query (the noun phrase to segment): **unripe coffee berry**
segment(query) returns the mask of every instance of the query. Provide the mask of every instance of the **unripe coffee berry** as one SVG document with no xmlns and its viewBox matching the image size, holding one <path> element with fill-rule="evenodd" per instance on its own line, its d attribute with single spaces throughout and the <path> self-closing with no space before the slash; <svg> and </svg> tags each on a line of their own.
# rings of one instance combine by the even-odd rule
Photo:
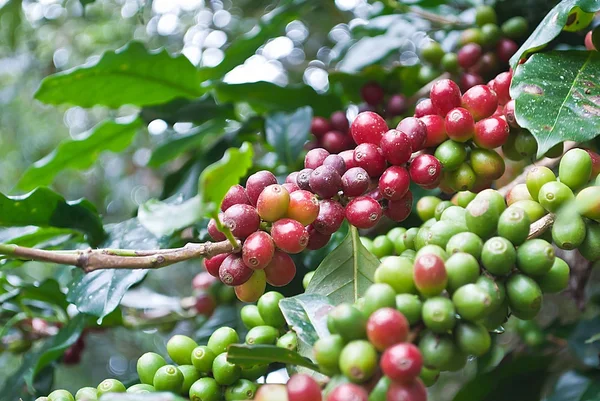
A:
<svg viewBox="0 0 600 401">
<path fill-rule="evenodd" d="M 291 194 L 288 209 L 287 207 L 286 217 L 290 218 L 299 222 L 303 225 L 306 226 L 314 222 L 319 213 L 319 202 L 316 196 L 311 192 L 303 190 L 299 190 Z"/>
<path fill-rule="evenodd" d="M 250 278 L 244 283 L 235 287 L 235 293 L 238 299 L 243 302 L 256 302 L 264 293 L 266 286 L 266 277 L 265 270 L 255 270 L 252 274 Z"/>
</svg>

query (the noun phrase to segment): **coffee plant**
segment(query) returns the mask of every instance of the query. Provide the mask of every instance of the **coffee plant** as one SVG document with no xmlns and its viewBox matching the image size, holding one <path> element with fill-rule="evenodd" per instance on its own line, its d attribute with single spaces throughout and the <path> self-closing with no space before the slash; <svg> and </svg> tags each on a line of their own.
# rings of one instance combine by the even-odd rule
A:
<svg viewBox="0 0 600 401">
<path fill-rule="evenodd" d="M 0 400 L 51 401 L 236 401 L 470 401 L 600 401 L 600 275 L 595 267 L 600 259 L 600 35 L 600 0 L 581 0 L 509 2 L 438 1 L 234 2 L 88 1 L 42 2 L 7 0 L 0 10 L 6 45 L 2 45 L 5 68 L 46 59 L 51 66 L 33 75 L 37 89 L 20 116 L 14 110 L 28 86 L 12 83 L 3 98 L 1 145 L 6 148 L 0 199 Z M 44 133 L 63 132 L 62 123 L 53 120 L 61 109 L 72 136 L 59 142 Z"/>
</svg>

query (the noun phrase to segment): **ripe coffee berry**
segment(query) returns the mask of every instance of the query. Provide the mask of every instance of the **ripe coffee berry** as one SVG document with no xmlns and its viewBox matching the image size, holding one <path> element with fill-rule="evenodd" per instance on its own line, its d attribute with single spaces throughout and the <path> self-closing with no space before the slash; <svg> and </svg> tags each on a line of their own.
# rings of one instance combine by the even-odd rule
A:
<svg viewBox="0 0 600 401">
<path fill-rule="evenodd" d="M 339 131 L 329 131 L 322 137 L 321 141 L 323 148 L 332 153 L 338 153 L 353 147 L 354 143 L 352 139 L 347 135 Z"/>
<path fill-rule="evenodd" d="M 238 204 L 232 206 L 225 211 L 223 215 L 223 224 L 227 226 L 236 238 L 245 239 L 251 234 L 259 229 L 260 223 L 260 218 L 256 209 L 249 205 L 242 205 Z"/>
<path fill-rule="evenodd" d="M 361 96 L 366 103 L 373 106 L 376 106 L 383 102 L 384 96 L 384 91 L 382 87 L 378 83 L 374 82 L 370 82 L 366 84 L 361 88 Z"/>
<path fill-rule="evenodd" d="M 354 151 L 354 159 L 357 165 L 367 171 L 370 177 L 379 177 L 385 169 L 387 165 L 385 158 L 378 146 L 372 143 L 364 143 L 357 146 Z"/>
<path fill-rule="evenodd" d="M 376 113 L 368 111 L 360 113 L 352 123 L 350 130 L 351 136 L 358 145 L 365 143 L 369 143 L 378 145 L 384 133 L 388 131 L 388 126 L 384 119 Z"/>
<path fill-rule="evenodd" d="M 346 169 L 347 170 L 354 167 L 358 167 L 354 161 L 354 151 L 353 149 L 351 150 L 346 150 L 339 153 L 339 155 L 344 161 Z"/>
<path fill-rule="evenodd" d="M 407 108 L 407 100 L 405 96 L 400 94 L 398 95 L 394 95 L 389 98 L 386 107 L 386 114 L 389 116 L 398 116 L 406 112 Z"/>
<path fill-rule="evenodd" d="M 279 250 L 276 250 L 270 263 L 265 267 L 264 271 L 266 275 L 266 280 L 269 284 L 277 287 L 284 286 L 290 283 L 296 274 L 296 267 L 292 258 L 286 253 Z"/>
<path fill-rule="evenodd" d="M 492 82 L 491 87 L 497 95 L 499 105 L 504 105 L 511 100 L 509 91 L 512 79 L 512 75 L 511 72 L 503 72 L 496 76 Z"/>
<path fill-rule="evenodd" d="M 419 118 L 409 117 L 402 120 L 398 125 L 396 129 L 406 134 L 410 142 L 412 153 L 422 149 L 425 142 L 427 138 L 427 127 Z"/>
<path fill-rule="evenodd" d="M 340 176 L 344 174 L 346 170 L 346 167 L 344 159 L 340 156 L 336 154 L 332 154 L 326 157 L 322 164 L 333 167 L 340 175 Z"/>
<path fill-rule="evenodd" d="M 453 81 L 449 79 L 438 80 L 432 87 L 430 94 L 430 99 L 437 114 L 443 117 L 451 110 L 461 105 L 461 92 L 457 84 Z"/>
<path fill-rule="evenodd" d="M 297 221 L 288 218 L 284 218 L 273 223 L 271 230 L 271 235 L 276 246 L 283 251 L 294 254 L 300 252 L 305 249 L 308 243 L 308 233 L 303 225 Z"/>
<path fill-rule="evenodd" d="M 201 293 L 196 296 L 195 304 L 194 306 L 198 314 L 202 315 L 207 317 L 212 315 L 216 307 L 216 303 L 214 298 L 210 294 L 206 293 Z"/>
<path fill-rule="evenodd" d="M 217 281 L 215 277 L 211 275 L 207 272 L 201 272 L 194 277 L 192 281 L 192 288 L 197 291 L 206 291 L 210 289 L 213 284 Z"/>
<path fill-rule="evenodd" d="M 328 243 L 331 238 L 331 234 L 324 234 L 316 230 L 312 224 L 306 228 L 309 234 L 309 241 L 306 249 L 315 250 L 320 249 L 324 247 Z"/>
<path fill-rule="evenodd" d="M 304 168 L 306 169 L 301 170 L 296 177 L 296 183 L 299 188 L 303 190 L 311 190 L 310 185 L 310 176 L 314 170 L 312 169 Z"/>
<path fill-rule="evenodd" d="M 314 117 L 311 122 L 311 132 L 318 138 L 322 137 L 325 133 L 331 130 L 331 126 L 329 122 L 326 118 L 322 117 Z"/>
<path fill-rule="evenodd" d="M 475 128 L 474 142 L 478 146 L 485 149 L 493 149 L 503 145 L 510 134 L 510 129 L 506 121 L 500 117 L 490 117 L 476 123 Z"/>
<path fill-rule="evenodd" d="M 263 231 L 256 231 L 245 240 L 242 247 L 242 258 L 246 266 L 256 270 L 265 268 L 270 263 L 276 248 L 270 235 Z"/>
<path fill-rule="evenodd" d="M 484 82 L 482 77 L 478 74 L 470 72 L 467 72 L 462 74 L 460 80 L 460 87 L 463 92 L 477 85 L 483 84 Z"/>
<path fill-rule="evenodd" d="M 439 256 L 432 254 L 425 254 L 416 259 L 414 266 L 414 277 L 415 285 L 419 291 L 426 296 L 434 296 L 440 294 L 446 287 L 448 280 L 447 274 L 443 260 Z"/>
<path fill-rule="evenodd" d="M 476 65 L 480 59 L 482 55 L 482 49 L 480 45 L 473 43 L 468 43 L 461 48 L 457 53 L 459 65 L 464 69 L 468 69 Z"/>
<path fill-rule="evenodd" d="M 381 358 L 380 366 L 384 374 L 394 381 L 403 382 L 410 382 L 416 379 L 420 373 L 423 365 L 423 361 L 421 353 L 417 347 L 410 343 L 398 343 L 385 350 Z"/>
<path fill-rule="evenodd" d="M 395 201 L 388 201 L 384 209 L 384 214 L 389 218 L 394 221 L 399 222 L 404 221 L 410 214 L 412 209 L 413 199 L 412 192 L 411 194 L 410 189 L 401 200 Z"/>
<path fill-rule="evenodd" d="M 461 107 L 458 107 L 451 110 L 445 117 L 445 127 L 447 136 L 451 139 L 458 142 L 465 142 L 472 138 L 474 134 L 475 124 L 473 117 L 468 110 Z"/>
<path fill-rule="evenodd" d="M 426 125 L 427 135 L 426 141 L 423 147 L 431 147 L 439 145 L 443 142 L 448 138 L 445 127 L 445 123 L 444 118 L 438 115 L 429 115 L 421 118 L 421 121 Z"/>
<path fill-rule="evenodd" d="M 403 132 L 394 129 L 386 132 L 382 137 L 380 144 L 381 152 L 389 163 L 395 165 L 401 165 L 405 163 L 410 159 L 412 152 L 411 144 L 407 135 Z"/>
<path fill-rule="evenodd" d="M 358 228 L 365 228 L 363 229 L 374 227 L 379 221 L 382 215 L 382 209 L 379 203 L 375 200 L 366 196 L 360 196 L 350 201 L 346 207 L 346 217 L 351 224 Z"/>
<path fill-rule="evenodd" d="M 237 286 L 246 282 L 252 275 L 253 270 L 247 267 L 243 262 L 242 258 L 235 254 L 231 254 L 222 263 L 219 270 L 219 279 L 225 284 L 231 286 Z"/>
<path fill-rule="evenodd" d="M 338 191 L 342 189 L 342 179 L 336 170 L 330 166 L 318 166 L 311 174 L 309 178 L 309 182 L 311 190 L 322 198 L 326 199 L 337 195 Z"/>
<path fill-rule="evenodd" d="M 288 401 L 322 401 L 321 388 L 317 382 L 310 376 L 303 374 L 296 374 L 290 378 L 286 385 L 288 397 Z"/>
<path fill-rule="evenodd" d="M 409 382 L 392 382 L 387 392 L 386 401 L 427 401 L 427 391 L 422 381 L 417 378 L 416 380 Z"/>
<path fill-rule="evenodd" d="M 349 124 L 348 120 L 344 111 L 335 111 L 330 117 L 330 121 L 332 129 L 344 133 L 348 132 L 349 128 Z"/>
<path fill-rule="evenodd" d="M 311 150 L 306 154 L 304 162 L 305 168 L 315 169 L 323 164 L 323 162 L 330 153 L 326 150 L 322 148 L 316 148 Z"/>
<path fill-rule="evenodd" d="M 208 224 L 207 227 L 208 234 L 209 234 L 211 238 L 215 241 L 224 241 L 226 238 L 224 234 L 218 230 L 215 219 L 211 219 Z M 222 221 L 223 219 L 223 215 L 221 212 L 219 215 L 219 220 Z"/>
<path fill-rule="evenodd" d="M 511 39 L 504 38 L 500 39 L 496 46 L 496 53 L 500 61 L 504 63 L 508 63 L 511 57 L 515 54 L 518 49 L 518 45 Z"/>
<path fill-rule="evenodd" d="M 468 110 L 476 121 L 478 121 L 491 116 L 496 112 L 498 105 L 498 101 L 495 92 L 485 85 L 476 85 L 464 93 L 462 97 L 462 107 Z"/>
<path fill-rule="evenodd" d="M 415 112 L 414 116 L 418 118 L 430 115 L 432 115 L 436 114 L 436 112 L 430 99 L 424 99 L 416 105 L 415 110 Z"/>
<path fill-rule="evenodd" d="M 289 182 L 285 182 L 287 183 L 282 184 L 282 188 L 283 186 L 290 194 L 296 191 L 301 190 L 295 182 L 291 183 Z"/>
<path fill-rule="evenodd" d="M 416 184 L 423 186 L 428 186 L 436 184 L 440 177 L 442 170 L 442 165 L 434 156 L 426 154 L 421 154 L 414 159 L 411 164 L 409 169 L 410 177 Z"/>
<path fill-rule="evenodd" d="M 367 336 L 370 342 L 374 345 L 377 350 L 382 351 L 396 344 L 406 341 L 409 329 L 409 323 L 403 314 L 392 308 L 381 308 L 372 313 L 367 322 Z"/>
<path fill-rule="evenodd" d="M 362 387 L 355 384 L 349 383 L 343 383 L 336 387 L 331 391 L 327 397 L 327 401 L 368 401 L 369 396 L 366 390 Z"/>
<path fill-rule="evenodd" d="M 271 172 L 264 170 L 255 173 L 251 175 L 248 179 L 246 183 L 246 193 L 252 205 L 256 205 L 258 198 L 263 190 L 268 186 L 273 184 L 277 184 L 277 179 Z"/>
<path fill-rule="evenodd" d="M 370 180 L 368 173 L 364 169 L 360 167 L 353 167 L 346 171 L 342 177 L 342 189 L 345 195 L 351 197 L 359 196 L 364 194 L 369 188 Z"/>
<path fill-rule="evenodd" d="M 223 200 L 221 204 L 221 210 L 225 211 L 233 205 L 238 204 L 250 204 L 250 200 L 249 200 L 245 190 L 241 185 L 233 185 L 228 191 Z"/>
<path fill-rule="evenodd" d="M 219 269 L 222 263 L 229 254 L 223 253 L 225 254 L 220 254 L 213 257 L 212 258 L 204 259 L 203 263 L 205 268 L 208 273 L 214 277 L 219 277 Z"/>
<path fill-rule="evenodd" d="M 290 200 L 286 215 L 289 218 L 299 221 L 302 225 L 306 226 L 312 223 L 317 217 L 319 213 L 319 202 L 316 196 L 311 192 L 302 190 L 298 190 L 290 194 Z"/>
<path fill-rule="evenodd" d="M 338 201 L 327 199 L 321 201 L 319 205 L 319 212 L 317 217 L 312 224 L 315 230 L 323 234 L 330 235 L 336 232 L 341 226 L 345 217 L 344 207 Z"/>
<path fill-rule="evenodd" d="M 516 120 L 515 113 L 515 102 L 514 100 L 510 100 L 504 107 L 504 115 L 509 126 L 513 128 L 520 128 L 520 127 Z"/>
<path fill-rule="evenodd" d="M 402 199 L 408 190 L 410 183 L 410 177 L 408 172 L 404 167 L 396 166 L 391 166 L 384 171 L 379 180 L 379 190 L 385 198 L 396 201 Z"/>
<path fill-rule="evenodd" d="M 290 201 L 290 194 L 282 185 L 274 184 L 265 188 L 260 195 L 256 204 L 256 209 L 260 217 L 265 221 L 272 222 L 284 217 L 288 209 Z"/>
</svg>

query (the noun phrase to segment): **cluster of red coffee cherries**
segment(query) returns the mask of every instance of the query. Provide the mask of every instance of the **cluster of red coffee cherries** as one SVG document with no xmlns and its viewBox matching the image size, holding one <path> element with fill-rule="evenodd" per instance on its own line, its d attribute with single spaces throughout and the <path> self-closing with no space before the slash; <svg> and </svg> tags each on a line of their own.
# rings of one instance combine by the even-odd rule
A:
<svg viewBox="0 0 600 401">
<path fill-rule="evenodd" d="M 322 117 L 314 117 L 311 124 L 311 131 L 316 140 L 309 142 L 309 147 L 316 148 L 323 148 L 329 152 L 336 154 L 346 150 L 353 149 L 356 145 L 349 132 L 350 126 L 349 122 L 344 111 L 337 111 L 332 113 L 329 119 Z"/>
</svg>

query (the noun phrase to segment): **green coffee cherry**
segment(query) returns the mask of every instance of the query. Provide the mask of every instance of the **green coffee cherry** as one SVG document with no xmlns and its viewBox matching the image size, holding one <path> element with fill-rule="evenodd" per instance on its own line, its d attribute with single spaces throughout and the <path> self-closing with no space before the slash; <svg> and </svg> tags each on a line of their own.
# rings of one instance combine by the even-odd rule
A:
<svg viewBox="0 0 600 401">
<path fill-rule="evenodd" d="M 515 246 L 521 245 L 527 238 L 529 234 L 531 222 L 528 216 L 523 209 L 511 206 L 504 211 L 499 218 L 497 230 L 499 236 L 503 237 L 510 241 Z"/>
<path fill-rule="evenodd" d="M 361 383 L 367 381 L 374 375 L 378 365 L 378 359 L 377 352 L 373 345 L 369 342 L 364 340 L 356 340 L 348 343 L 342 350 L 339 360 L 339 365 L 342 372 L 347 378 L 356 383 Z"/>
<path fill-rule="evenodd" d="M 481 276 L 476 280 L 476 285 L 483 289 L 490 297 L 491 303 L 488 310 L 493 311 L 500 307 L 505 301 L 506 297 L 506 292 L 505 287 L 503 283 L 495 280 L 486 276 Z"/>
<path fill-rule="evenodd" d="M 213 332 L 209 339 L 207 343 L 208 348 L 216 355 L 218 355 L 226 351 L 229 345 L 241 342 L 240 341 L 238 333 L 233 329 L 225 326 L 226 327 L 221 327 Z M 261 310 L 261 316 L 264 320 L 264 316 Z"/>
<path fill-rule="evenodd" d="M 214 378 L 205 377 L 198 380 L 194 382 L 189 391 L 189 397 L 191 401 L 218 401 L 222 400 L 221 388 Z"/>
<path fill-rule="evenodd" d="M 132 394 L 139 393 L 143 394 L 148 393 L 152 393 L 156 391 L 152 385 L 144 384 L 136 384 L 131 386 L 125 391 L 128 393 L 134 393 Z M 94 392 L 96 392 L 96 389 L 94 389 Z M 89 400 L 92 401 L 91 397 Z"/>
<path fill-rule="evenodd" d="M 246 305 L 240 310 L 240 315 L 242 322 L 247 329 L 250 329 L 257 326 L 261 326 L 265 324 L 260 314 L 256 305 Z"/>
<path fill-rule="evenodd" d="M 441 65 L 444 71 L 446 71 L 452 73 L 457 72 L 459 69 L 458 58 L 456 53 L 449 52 L 445 54 L 444 55 L 441 60 Z"/>
<path fill-rule="evenodd" d="M 282 336 L 278 339 L 277 340 L 276 345 L 281 348 L 285 348 L 294 351 L 296 351 L 298 346 L 298 339 L 296 333 L 292 331 L 290 331 Z"/>
<path fill-rule="evenodd" d="M 541 218 L 547 213 L 545 209 L 536 201 L 530 200 L 519 200 L 510 206 L 523 209 L 531 222 L 533 223 Z"/>
<path fill-rule="evenodd" d="M 516 261 L 517 253 L 512 243 L 508 239 L 501 237 L 493 237 L 486 241 L 483 247 L 481 259 L 483 265 L 487 271 L 495 275 L 500 276 L 508 275 L 514 266 Z"/>
<path fill-rule="evenodd" d="M 261 296 L 257 304 L 260 314 L 266 324 L 277 328 L 281 328 L 285 326 L 285 319 L 279 307 L 279 301 L 285 297 L 281 293 L 273 291 L 270 291 Z"/>
<path fill-rule="evenodd" d="M 542 292 L 538 284 L 532 279 L 522 274 L 514 274 L 507 280 L 506 285 L 507 296 L 512 314 L 521 319 L 527 320 L 535 317 L 540 311 L 542 303 Z"/>
<path fill-rule="evenodd" d="M 526 19 L 520 16 L 510 18 L 510 19 L 503 23 L 501 27 L 502 33 L 507 37 L 513 39 L 519 39 L 523 37 L 527 34 L 528 30 L 528 23 Z"/>
<path fill-rule="evenodd" d="M 419 230 L 415 239 L 415 250 L 419 251 L 418 250 L 427 245 L 430 237 L 430 231 L 428 227 L 422 226 Z"/>
<path fill-rule="evenodd" d="M 396 292 L 393 287 L 387 284 L 379 283 L 374 283 L 366 291 L 364 297 L 363 313 L 367 317 L 377 310 L 386 307 L 395 308 L 396 304 Z"/>
<path fill-rule="evenodd" d="M 441 218 L 442 213 L 448 208 L 452 206 L 454 206 L 451 201 L 442 201 L 435 207 L 434 216 L 435 220 L 440 220 Z"/>
<path fill-rule="evenodd" d="M 339 335 L 330 335 L 330 336 L 318 338 L 313 347 L 313 351 L 315 359 L 318 365 L 327 371 L 334 374 L 339 372 L 339 359 L 344 347 L 344 339 Z"/>
<path fill-rule="evenodd" d="M 75 395 L 75 401 L 96 401 L 98 398 L 97 393 L 97 389 L 93 387 L 82 387 L 84 388 L 79 389 Z M 143 384 L 139 384 L 136 386 L 147 386 L 151 388 L 153 387 Z M 128 388 L 127 392 L 130 392 Z"/>
<path fill-rule="evenodd" d="M 361 244 L 371 253 L 373 253 L 373 241 L 370 239 L 366 237 L 360 237 Z"/>
<path fill-rule="evenodd" d="M 369 396 L 370 401 L 386 401 L 387 393 L 391 384 L 391 380 L 388 377 L 384 376 L 379 379 L 377 383 L 371 392 Z"/>
<path fill-rule="evenodd" d="M 480 267 L 476 258 L 470 254 L 462 252 L 457 252 L 450 256 L 445 263 L 445 266 L 448 277 L 448 281 L 447 288 L 450 293 L 452 293 L 464 285 L 475 282 L 478 278 L 480 274 Z"/>
<path fill-rule="evenodd" d="M 466 208 L 470 202 L 474 199 L 475 199 L 476 195 L 475 193 L 468 191 L 460 191 L 455 195 L 456 199 L 457 206 L 461 207 L 462 208 Z"/>
<path fill-rule="evenodd" d="M 593 186 L 584 189 L 580 191 L 577 195 L 575 202 L 578 212 L 584 217 L 595 220 L 600 219 L 600 186 Z"/>
<path fill-rule="evenodd" d="M 169 392 L 179 393 L 184 383 L 184 377 L 182 372 L 176 366 L 172 365 L 167 365 L 162 367 L 156 372 L 153 383 L 154 388 L 158 392 L 164 391 Z"/>
<path fill-rule="evenodd" d="M 241 372 L 241 378 L 247 380 L 254 381 L 253 382 L 266 375 L 268 371 L 268 365 L 254 365 L 250 366 L 243 366 Z"/>
<path fill-rule="evenodd" d="M 215 359 L 213 363 L 212 370 L 214 379 L 216 380 L 218 384 L 227 386 L 231 385 L 237 381 L 241 376 L 241 368 L 235 364 L 231 363 L 227 360 L 227 353 L 225 352 L 218 355 Z"/>
<path fill-rule="evenodd" d="M 417 79 L 423 86 L 427 83 L 432 81 L 440 75 L 441 75 L 441 72 L 436 68 L 432 66 L 428 65 L 421 65 L 417 75 Z"/>
<path fill-rule="evenodd" d="M 446 248 L 446 252 L 451 255 L 458 252 L 462 252 L 470 254 L 477 259 L 481 258 L 481 254 L 483 247 L 483 242 L 479 236 L 470 232 L 464 232 L 454 235 L 448 242 Z"/>
<path fill-rule="evenodd" d="M 395 227 L 388 231 L 389 232 L 385 235 L 393 242 L 397 241 L 396 240 L 396 239 L 401 238 L 406 231 L 407 231 L 406 228 L 402 227 Z"/>
<path fill-rule="evenodd" d="M 475 21 L 478 26 L 481 27 L 487 24 L 496 24 L 497 20 L 496 13 L 492 6 L 481 5 L 476 8 Z"/>
<path fill-rule="evenodd" d="M 439 64 L 444 54 L 444 51 L 439 43 L 434 41 L 430 41 L 422 47 L 420 52 L 421 58 L 429 63 L 436 65 Z"/>
<path fill-rule="evenodd" d="M 429 244 L 431 245 L 426 245 L 420 249 L 416 252 L 415 259 L 417 259 L 423 255 L 432 254 L 437 256 L 444 261 L 448 260 L 448 255 L 446 251 L 441 246 L 437 245 Z"/>
<path fill-rule="evenodd" d="M 517 267 L 525 274 L 533 276 L 540 276 L 546 274 L 551 268 L 554 262 L 555 256 L 554 251 L 551 244 L 544 240 L 540 239 L 534 239 L 524 242 L 517 250 Z"/>
<path fill-rule="evenodd" d="M 592 161 L 588 152 L 582 149 L 575 148 L 577 149 L 572 149 L 565 153 L 560 162 L 559 167 L 559 180 L 574 191 L 581 188 L 590 180 L 592 171 Z"/>
<path fill-rule="evenodd" d="M 402 313 L 406 318 L 410 325 L 413 325 L 421 320 L 422 308 L 423 304 L 418 295 L 408 294 L 405 293 L 396 295 L 396 309 Z"/>
<path fill-rule="evenodd" d="M 570 188 L 561 182 L 555 181 L 551 181 L 542 186 L 538 195 L 538 201 L 548 212 L 557 212 L 561 207 L 574 198 L 574 195 Z"/>
<path fill-rule="evenodd" d="M 448 140 L 438 145 L 434 155 L 441 163 L 445 171 L 451 171 L 455 170 L 466 160 L 467 152 L 465 144 L 453 141 L 454 140 Z"/>
<path fill-rule="evenodd" d="M 125 393 L 126 389 L 122 382 L 118 380 L 114 379 L 106 379 L 100 383 L 97 388 L 97 395 L 99 398 L 103 395 L 109 393 Z M 175 389 L 176 392 L 179 391 L 181 384 Z M 161 367 L 157 373 L 161 371 Z"/>
<path fill-rule="evenodd" d="M 452 359 L 456 356 L 459 351 L 451 337 L 447 335 L 436 335 L 431 332 L 426 332 L 419 342 L 419 348 L 422 354 L 424 366 L 431 369 L 444 370 L 452 363 Z"/>
<path fill-rule="evenodd" d="M 450 187 L 456 191 L 463 191 L 472 189 L 476 182 L 477 178 L 476 173 L 473 169 L 469 163 L 463 162 L 453 171 L 449 171 L 444 173 L 445 181 Z"/>
<path fill-rule="evenodd" d="M 481 45 L 482 45 L 482 34 L 480 29 L 478 28 L 468 28 L 463 31 L 460 36 L 459 41 L 460 45 L 464 45 L 470 43 L 475 43 Z"/>
<path fill-rule="evenodd" d="M 443 370 L 451 372 L 456 372 L 462 369 L 466 366 L 468 359 L 468 355 L 460 350 L 456 345 L 455 350 L 454 356 L 448 365 L 445 366 Z"/>
<path fill-rule="evenodd" d="M 372 253 L 379 258 L 384 257 L 382 256 L 392 255 L 394 251 L 394 245 L 392 241 L 385 235 L 381 235 L 374 238 L 373 242 L 373 246 Z"/>
<path fill-rule="evenodd" d="M 315 271 L 311 271 L 307 273 L 306 273 L 302 281 L 303 288 L 306 290 L 308 288 L 309 284 L 315 273 Z M 262 321 L 262 318 L 261 319 Z"/>
<path fill-rule="evenodd" d="M 588 221 L 586 225 L 586 235 L 584 240 L 579 247 L 579 251 L 584 258 L 591 261 L 595 261 L 600 259 L 600 225 L 597 223 Z"/>
<path fill-rule="evenodd" d="M 157 370 L 161 367 L 167 364 L 164 358 L 158 354 L 151 352 L 149 352 L 144 354 L 138 359 L 137 364 L 137 372 L 140 379 L 141 383 L 146 384 L 152 384 L 154 376 Z"/>
<path fill-rule="evenodd" d="M 400 256 L 410 260 L 413 263 L 416 256 L 416 251 L 411 249 L 408 249 L 404 251 Z"/>
<path fill-rule="evenodd" d="M 431 369 L 426 367 L 423 367 L 419 376 L 423 383 L 426 387 L 430 387 L 434 385 L 437 381 L 439 377 L 440 373 L 440 371 L 435 369 Z"/>
<path fill-rule="evenodd" d="M 552 181 L 556 181 L 556 177 L 553 172 L 549 168 L 541 166 L 537 166 L 532 169 L 526 176 L 526 185 L 533 200 L 537 202 L 540 189 L 545 184 Z"/>
<path fill-rule="evenodd" d="M 271 326 L 257 326 L 249 330 L 247 334 L 245 339 L 247 344 L 257 344 L 274 345 L 276 342 L 279 335 L 279 331 L 275 328 Z"/>
<path fill-rule="evenodd" d="M 438 205 L 442 202 L 438 197 L 432 196 L 425 196 L 420 198 L 416 206 L 417 213 L 419 217 L 422 221 L 426 221 L 430 219 L 435 217 L 435 210 Z"/>
<path fill-rule="evenodd" d="M 506 300 L 500 307 L 490 313 L 478 322 L 485 326 L 487 330 L 492 331 L 496 330 L 502 326 L 507 320 L 509 312 L 508 302 Z"/>
<path fill-rule="evenodd" d="M 443 333 L 449 331 L 455 326 L 456 322 L 455 316 L 456 312 L 452 301 L 447 298 L 441 297 L 428 298 L 423 304 L 422 311 L 422 318 L 425 326 L 435 333 Z"/>
<path fill-rule="evenodd" d="M 499 40 L 502 36 L 502 33 L 500 27 L 494 23 L 488 23 L 481 27 L 482 37 L 482 41 L 484 46 L 492 46 L 496 45 Z"/>
<path fill-rule="evenodd" d="M 413 262 L 404 257 L 392 256 L 381 263 L 375 272 L 374 279 L 376 283 L 382 283 L 390 285 L 396 293 L 416 293 L 416 289 L 413 276 Z"/>
<path fill-rule="evenodd" d="M 552 227 L 552 241 L 561 249 L 571 250 L 579 247 L 585 239 L 586 233 L 586 225 L 583 218 L 573 210 L 566 210 L 558 213 Z"/>
<path fill-rule="evenodd" d="M 504 174 L 505 168 L 505 163 L 503 159 L 496 151 L 488 149 L 476 148 L 470 152 L 470 163 L 475 174 L 479 177 L 491 180 L 495 180 L 499 178 Z"/>
<path fill-rule="evenodd" d="M 366 321 L 363 314 L 357 309 L 351 305 L 346 303 L 342 303 L 329 312 L 328 317 L 328 327 L 330 326 L 335 330 L 334 332 L 341 335 L 346 341 L 355 340 L 365 338 L 366 334 Z"/>
<path fill-rule="evenodd" d="M 52 391 L 48 396 L 47 395 L 48 401 L 52 401 L 65 400 L 74 401 L 74 397 L 73 396 L 69 391 L 61 389 L 57 390 Z"/>
<path fill-rule="evenodd" d="M 491 206 L 496 209 L 499 216 L 506 208 L 506 202 L 502 194 L 496 190 L 492 189 L 486 189 L 476 194 L 476 199 L 488 200 Z"/>
<path fill-rule="evenodd" d="M 477 323 L 465 322 L 457 325 L 454 331 L 455 340 L 458 347 L 461 351 L 469 355 L 482 356 L 488 352 L 491 346 L 491 338 L 489 333 L 483 325 Z"/>
<path fill-rule="evenodd" d="M 509 135 L 505 142 L 502 146 L 502 150 L 503 156 L 509 160 L 514 161 L 519 161 L 523 160 L 523 156 L 516 150 L 515 144 L 517 135 Z"/>
<path fill-rule="evenodd" d="M 240 379 L 232 385 L 227 387 L 225 391 L 225 401 L 235 401 L 252 400 L 257 390 L 257 384 L 245 379 Z"/>
<path fill-rule="evenodd" d="M 442 248 L 442 252 L 446 246 L 450 239 L 452 237 L 456 234 L 463 232 L 467 230 L 467 228 L 451 221 L 443 220 L 438 221 L 430 227 L 429 232 L 428 245 L 436 245 Z"/>
<path fill-rule="evenodd" d="M 395 253 L 398 255 L 400 255 L 407 249 L 404 243 L 403 238 L 403 234 L 394 239 L 393 244 Z"/>
<path fill-rule="evenodd" d="M 533 200 L 530 195 L 528 190 L 526 184 L 517 184 L 510 190 L 506 196 L 506 201 L 508 206 L 512 206 L 516 202 L 522 200 Z"/>
<path fill-rule="evenodd" d="M 467 211 L 462 207 L 456 206 L 452 206 L 443 211 L 441 216 L 440 221 L 446 221 L 451 222 L 462 228 L 466 231 L 467 229 L 466 224 L 466 220 L 465 216 Z"/>
<path fill-rule="evenodd" d="M 199 345 L 189 337 L 182 335 L 174 335 L 167 343 L 167 351 L 172 360 L 179 365 L 191 364 L 191 357 L 192 351 Z"/>
<path fill-rule="evenodd" d="M 467 284 L 455 291 L 452 297 L 452 300 L 459 315 L 464 319 L 470 321 L 478 321 L 487 315 L 490 311 L 492 300 L 489 294 L 479 286 L 475 284 Z"/>
<path fill-rule="evenodd" d="M 207 346 L 198 346 L 192 351 L 191 360 L 194 367 L 200 372 L 204 373 L 208 373 L 211 371 L 214 360 L 217 354 L 216 354 Z"/>
<path fill-rule="evenodd" d="M 520 130 L 516 136 L 514 145 L 517 152 L 524 158 L 530 158 L 536 155 L 538 148 L 537 141 L 533 135 L 529 131 L 525 130 Z"/>
<path fill-rule="evenodd" d="M 402 237 L 403 242 L 406 248 L 407 249 L 411 249 L 415 250 L 415 244 L 414 242 L 416 237 L 419 230 L 419 228 L 414 227 L 409 229 L 408 229 L 404 235 Z"/>
<path fill-rule="evenodd" d="M 535 279 L 543 293 L 556 293 L 561 292 L 568 287 L 570 275 L 570 269 L 567 263 L 563 259 L 556 257 L 553 265 L 549 272 L 542 276 L 536 277 Z"/>
<path fill-rule="evenodd" d="M 489 200 L 476 197 L 468 206 L 466 210 L 466 221 L 469 231 L 475 234 L 481 238 L 489 238 L 496 232 L 497 224 L 499 219 L 500 213 L 490 202 Z"/>
<path fill-rule="evenodd" d="M 192 365 L 181 365 L 177 367 L 183 376 L 183 381 L 181 389 L 181 394 L 188 394 L 191 387 L 193 383 L 197 381 L 201 376 L 199 371 Z"/>
</svg>

